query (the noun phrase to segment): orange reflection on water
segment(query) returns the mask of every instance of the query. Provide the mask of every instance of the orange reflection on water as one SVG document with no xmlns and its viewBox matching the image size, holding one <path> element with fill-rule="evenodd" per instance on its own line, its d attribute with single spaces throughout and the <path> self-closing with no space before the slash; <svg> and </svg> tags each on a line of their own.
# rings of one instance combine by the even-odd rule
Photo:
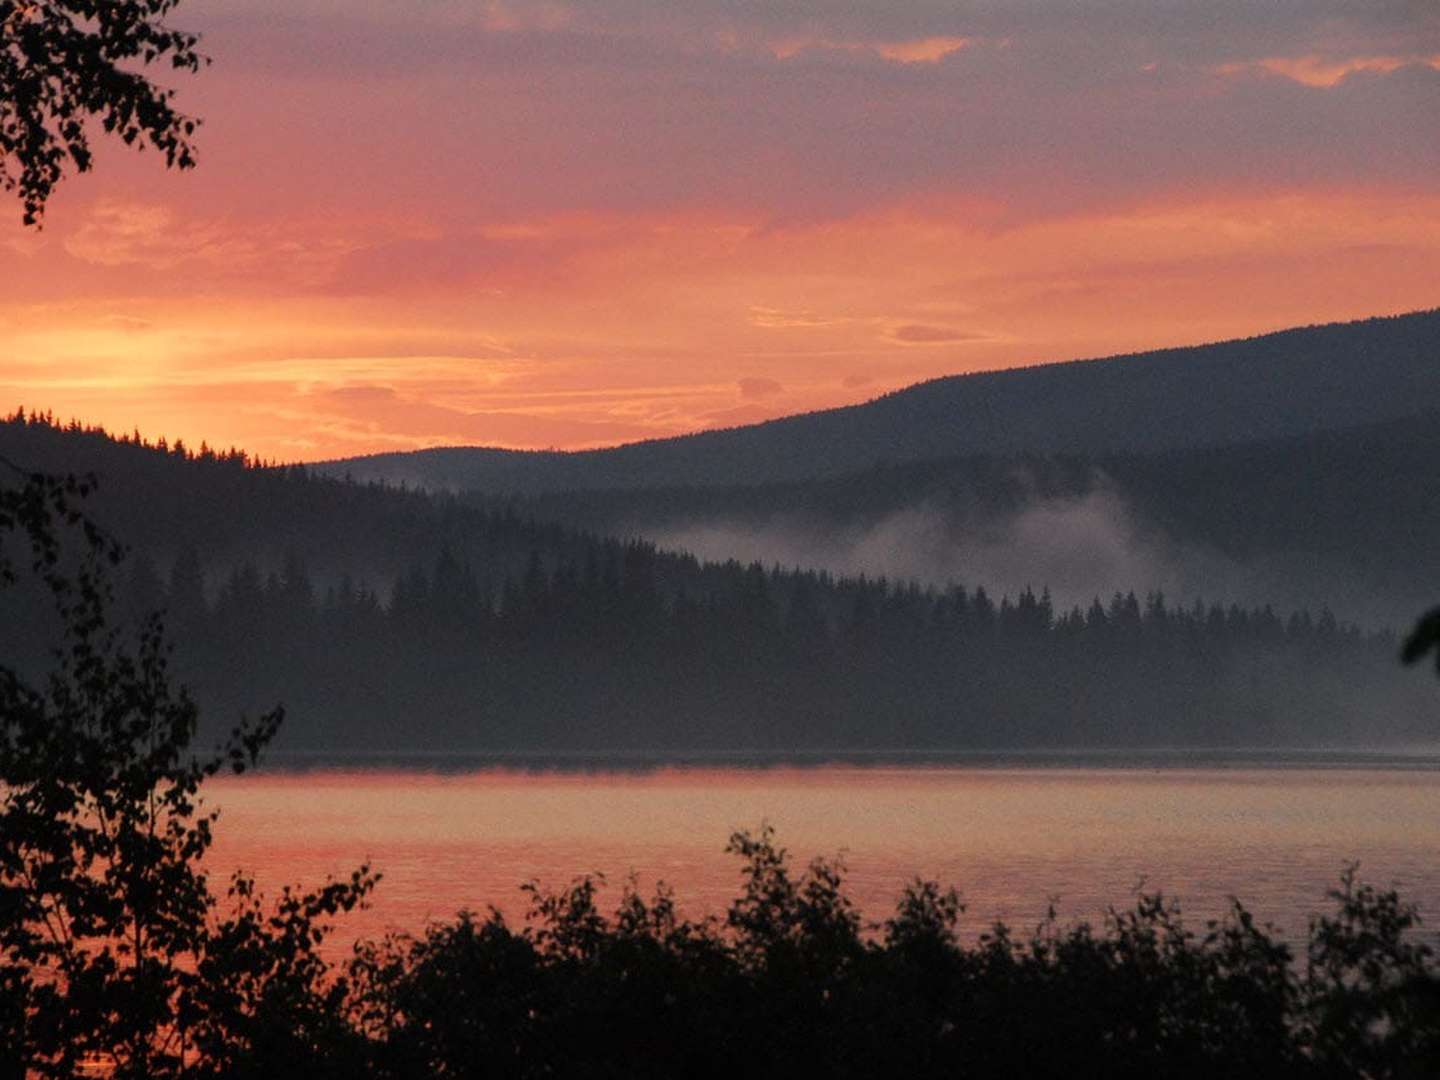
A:
<svg viewBox="0 0 1440 1080">
<path fill-rule="evenodd" d="M 844 854 L 851 894 L 868 918 L 885 918 L 903 884 L 918 874 L 960 887 L 973 931 L 1000 917 L 1022 928 L 1037 922 L 1052 897 L 1065 917 L 1100 918 L 1108 905 L 1125 906 L 1139 885 L 1177 896 L 1196 925 L 1221 912 L 1232 894 L 1292 935 L 1301 932 L 1348 860 L 1360 860 L 1362 878 L 1391 886 L 1433 913 L 1440 903 L 1440 774 L 1430 770 L 1322 769 L 1139 769 L 829 767 L 808 769 L 666 769 L 645 773 L 334 771 L 265 774 L 213 782 L 208 796 L 223 812 L 209 866 L 218 878 L 241 866 L 272 888 L 289 881 L 316 885 L 368 861 L 385 875 L 371 909 L 348 918 L 336 946 L 392 928 L 414 931 L 465 908 L 483 912 L 491 904 L 518 921 L 528 906 L 517 886 L 530 879 L 558 888 L 584 872 L 602 872 L 615 887 L 633 870 L 646 890 L 659 878 L 675 886 L 687 914 L 721 913 L 740 884 L 738 860 L 722 852 L 729 833 L 769 821 L 801 867 L 813 856 Z"/>
</svg>

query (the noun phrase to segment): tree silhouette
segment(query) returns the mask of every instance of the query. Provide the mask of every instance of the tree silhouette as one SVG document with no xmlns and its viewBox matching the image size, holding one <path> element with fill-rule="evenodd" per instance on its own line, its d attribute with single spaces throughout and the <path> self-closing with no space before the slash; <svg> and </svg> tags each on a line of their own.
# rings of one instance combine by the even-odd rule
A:
<svg viewBox="0 0 1440 1080">
<path fill-rule="evenodd" d="M 1407 664 L 1414 664 L 1433 651 L 1435 655 L 1436 671 L 1440 674 L 1440 607 L 1436 607 L 1422 615 L 1410 632 L 1402 648 L 1402 661 Z"/>
<path fill-rule="evenodd" d="M 123 552 L 77 505 L 91 482 L 32 473 L 17 487 L 0 487 L 0 586 L 35 589 L 48 598 L 61 631 L 46 674 L 38 679 L 26 665 L 0 662 L 0 1042 L 0 1075 L 71 1076 L 88 1062 L 118 1077 L 160 1077 L 184 1073 L 196 1060 L 292 1063 L 333 1054 L 328 1024 L 336 991 L 316 950 L 325 933 L 324 920 L 359 903 L 377 879 L 365 868 L 312 894 L 286 889 L 272 911 L 243 874 L 231 879 L 232 912 L 222 916 L 202 865 L 217 814 L 203 809 L 199 794 L 203 781 L 227 766 L 238 773 L 253 764 L 282 721 L 279 709 L 236 727 L 212 757 L 196 757 L 190 750 L 199 710 L 168 674 L 168 647 L 158 615 L 146 617 L 133 641 L 110 623 L 113 602 L 108 569 Z"/>
<path fill-rule="evenodd" d="M 104 131 L 141 148 L 148 142 L 164 156 L 167 166 L 184 169 L 194 165 L 194 149 L 190 141 L 199 122 L 172 107 L 173 91 L 158 85 L 133 68 L 167 60 L 173 69 L 195 71 L 206 61 L 196 50 L 198 35 L 168 28 L 164 19 L 180 0 L 0 0 L 0 186 L 19 193 L 25 225 L 38 225 L 50 195 L 69 167 L 83 173 L 91 168 L 92 156 L 87 120 L 98 119 Z"/>
</svg>

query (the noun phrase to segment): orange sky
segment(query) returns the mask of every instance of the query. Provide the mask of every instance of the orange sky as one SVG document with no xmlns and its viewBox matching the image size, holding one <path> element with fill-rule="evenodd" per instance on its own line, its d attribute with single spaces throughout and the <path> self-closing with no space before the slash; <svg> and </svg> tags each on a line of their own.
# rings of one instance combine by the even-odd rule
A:
<svg viewBox="0 0 1440 1080">
<path fill-rule="evenodd" d="M 736 423 L 858 400 L 934 375 L 1197 341 L 1440 305 L 1440 27 L 1429 6 L 1378 3 L 1361 14 L 1318 0 L 1301 14 L 1222 2 L 1186 16 L 1143 1 L 845 4 L 816 0 L 749 9 L 719 0 L 680 0 L 662 10 L 630 0 L 561 3 L 191 0 L 173 21 L 202 32 L 213 66 L 180 85 L 180 104 L 204 118 L 199 170 L 170 175 L 150 156 L 106 146 L 93 174 L 66 182 L 39 233 L 21 228 L 15 204 L 0 224 L 0 408 L 25 407 L 296 460 L 443 444 L 583 447 Z"/>
</svg>

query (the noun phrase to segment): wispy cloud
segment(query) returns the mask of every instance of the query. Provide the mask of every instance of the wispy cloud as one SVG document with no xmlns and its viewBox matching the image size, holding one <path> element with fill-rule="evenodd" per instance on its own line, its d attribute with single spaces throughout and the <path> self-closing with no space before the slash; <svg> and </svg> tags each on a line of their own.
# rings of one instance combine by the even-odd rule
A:
<svg viewBox="0 0 1440 1080">
<path fill-rule="evenodd" d="M 1151 0 L 807 0 L 797 3 L 505 0 L 198 0 L 175 20 L 201 32 L 214 64 L 180 94 L 204 119 L 199 170 L 166 174 L 150 156 L 105 152 L 95 173 L 65 184 L 41 235 L 0 223 L 0 396 L 120 425 L 252 446 L 282 456 L 471 439 L 517 445 L 587 445 L 841 404 L 932 375 L 1228 336 L 1293 324 L 1435 305 L 1440 270 L 1440 140 L 1427 137 L 1440 113 L 1440 7 L 1403 0 L 1158 5 Z"/>
</svg>

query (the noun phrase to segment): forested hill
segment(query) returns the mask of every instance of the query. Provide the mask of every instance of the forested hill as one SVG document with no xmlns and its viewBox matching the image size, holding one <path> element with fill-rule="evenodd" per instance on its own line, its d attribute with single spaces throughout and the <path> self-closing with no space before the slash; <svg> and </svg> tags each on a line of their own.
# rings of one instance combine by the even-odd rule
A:
<svg viewBox="0 0 1440 1080">
<path fill-rule="evenodd" d="M 1076 569 L 1099 542 L 1128 547 L 1134 565 L 1123 583 L 1297 607 L 1329 604 L 1348 618 L 1404 626 L 1440 594 L 1440 409 L 1415 416 L 1260 442 L 1211 448 L 1103 455 L 976 455 L 875 467 L 833 478 L 766 484 L 593 490 L 510 498 L 470 493 L 465 501 L 601 532 L 640 535 L 700 552 L 807 562 L 841 571 L 862 569 L 941 580 L 969 562 L 967 577 L 979 576 L 994 588 L 1016 587 L 1041 578 L 1062 591 L 1067 584 L 1046 562 L 1047 556 Z M 1012 547 L 1006 567 L 1029 576 L 1010 582 L 986 575 L 984 553 L 975 549 L 985 538 Z M 1022 554 L 1024 522 L 1044 517 L 1051 542 Z M 1092 580 L 1087 590 L 1107 594 L 1112 583 Z"/>
<path fill-rule="evenodd" d="M 322 472 L 448 489 L 511 493 L 662 485 L 755 483 L 840 475 L 872 466 L 974 453 L 1073 453 L 1090 455 L 1224 445 L 1268 439 L 1395 418 L 1440 406 L 1440 310 L 1292 330 L 1236 341 L 1102 359 L 935 379 L 860 405 L 785 418 L 755 425 L 585 452 L 517 452 L 478 448 L 453 448 L 355 458 L 320 465 Z"/>
<path fill-rule="evenodd" d="M 131 616 L 163 607 L 178 643 L 175 663 L 216 727 L 282 700 L 292 709 L 284 740 L 317 750 L 741 750 L 758 752 L 1053 747 L 1376 745 L 1423 738 L 1430 730 L 1435 695 L 1429 679 L 1398 667 L 1393 635 L 1363 633 L 1324 610 L 1285 612 L 1266 606 L 1183 604 L 1125 589 L 1075 608 L 1056 606 L 1038 578 L 1033 587 L 999 597 L 972 580 L 935 587 L 729 562 L 707 564 L 642 542 L 608 539 L 442 498 L 313 478 L 301 469 L 256 469 L 238 455 L 152 447 L 30 417 L 0 423 L 0 455 L 33 469 L 94 471 L 101 482 L 92 513 L 136 551 L 119 573 L 119 606 Z M 0 656 L 41 664 L 49 637 L 43 611 L 23 589 L 1 592 Z"/>
<path fill-rule="evenodd" d="M 241 452 L 145 443 L 138 435 L 113 437 L 101 429 L 59 424 L 50 416 L 21 414 L 0 420 L 0 456 L 24 470 L 95 475 L 99 487 L 90 500 L 91 514 L 135 552 L 162 569 L 182 555 L 193 555 L 211 576 L 248 562 L 263 573 L 300 563 L 325 586 L 347 575 L 386 591 L 414 566 L 431 566 L 444 552 L 500 581 L 523 570 L 532 551 L 539 548 L 550 558 L 584 559 L 590 550 L 607 543 L 573 530 L 518 518 L 514 512 L 477 510 L 442 496 L 324 478 L 301 466 L 261 466 Z"/>
</svg>

